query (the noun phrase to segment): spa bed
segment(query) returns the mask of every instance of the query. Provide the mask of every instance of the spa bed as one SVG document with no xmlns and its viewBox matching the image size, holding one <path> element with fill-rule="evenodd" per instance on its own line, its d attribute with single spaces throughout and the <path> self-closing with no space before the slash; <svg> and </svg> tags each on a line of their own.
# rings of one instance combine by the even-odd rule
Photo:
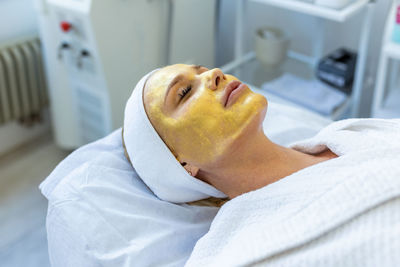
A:
<svg viewBox="0 0 400 267">
<path fill-rule="evenodd" d="M 185 204 L 178 205 L 159 200 L 143 183 L 125 157 L 121 141 L 121 128 L 104 138 L 80 148 L 75 151 L 59 164 L 40 186 L 40 190 L 49 201 L 46 225 L 50 260 L 53 266 L 183 266 L 189 257 L 198 239 L 206 234 L 213 219 L 219 210 L 215 207 L 194 206 Z M 330 123 L 330 121 L 312 112 L 284 104 L 284 101 L 256 89 L 255 91 L 266 95 L 269 105 L 267 115 L 263 125 L 266 135 L 274 142 L 286 146 L 293 142 L 313 136 L 322 128 Z"/>
</svg>

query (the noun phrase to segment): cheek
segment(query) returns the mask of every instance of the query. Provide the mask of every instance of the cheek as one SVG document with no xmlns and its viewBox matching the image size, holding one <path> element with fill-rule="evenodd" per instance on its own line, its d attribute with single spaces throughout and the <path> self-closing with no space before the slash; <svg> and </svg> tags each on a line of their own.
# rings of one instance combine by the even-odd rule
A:
<svg viewBox="0 0 400 267">
<path fill-rule="evenodd" d="M 255 94 L 249 92 L 249 94 L 245 94 L 238 99 L 237 105 L 233 105 L 230 109 L 226 109 L 217 100 L 215 96 L 211 95 L 203 95 L 199 98 L 193 100 L 186 106 L 182 109 L 182 113 L 176 118 L 167 117 L 159 111 L 157 116 L 160 135 L 169 148 L 181 159 L 190 160 L 194 163 L 205 164 L 211 162 L 217 157 L 221 156 L 229 146 L 247 126 L 250 121 L 259 110 L 265 106 L 264 102 Z"/>
<path fill-rule="evenodd" d="M 173 126 L 172 132 L 176 133 L 173 146 L 177 149 L 178 154 L 183 157 L 203 164 L 213 160 L 223 154 L 230 145 L 240 134 L 254 115 L 258 112 L 260 105 L 257 105 L 250 95 L 244 95 L 242 99 L 237 100 L 244 102 L 229 109 L 225 109 L 216 99 L 202 97 L 202 98 L 192 102 L 186 109 L 184 114 L 176 122 Z"/>
</svg>

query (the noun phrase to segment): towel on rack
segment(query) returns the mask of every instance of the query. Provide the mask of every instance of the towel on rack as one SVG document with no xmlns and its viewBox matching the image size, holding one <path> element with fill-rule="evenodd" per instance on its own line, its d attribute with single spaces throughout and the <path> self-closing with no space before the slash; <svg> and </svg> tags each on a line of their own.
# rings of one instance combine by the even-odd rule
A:
<svg viewBox="0 0 400 267">
<path fill-rule="evenodd" d="M 339 106 L 343 104 L 347 97 L 344 93 L 333 88 L 317 80 L 305 80 L 294 75 L 290 74 L 284 74 L 284 75 L 270 82 L 264 83 L 261 88 L 266 91 L 279 96 L 292 102 L 317 112 L 323 115 L 328 116 L 332 114 Z"/>
</svg>

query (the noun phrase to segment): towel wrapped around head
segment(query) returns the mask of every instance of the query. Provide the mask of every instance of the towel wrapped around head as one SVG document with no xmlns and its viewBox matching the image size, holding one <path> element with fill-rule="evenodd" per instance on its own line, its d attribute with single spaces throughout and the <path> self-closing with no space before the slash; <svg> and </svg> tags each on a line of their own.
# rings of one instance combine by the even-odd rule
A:
<svg viewBox="0 0 400 267">
<path fill-rule="evenodd" d="M 157 68 L 140 79 L 127 102 L 125 110 L 123 138 L 127 153 L 134 168 L 144 182 L 158 198 L 168 202 L 181 203 L 190 202 L 211 197 L 225 198 L 227 196 L 212 186 L 190 175 L 172 153 L 153 127 L 146 113 L 143 101 L 143 92 L 146 81 L 157 70 Z"/>
</svg>

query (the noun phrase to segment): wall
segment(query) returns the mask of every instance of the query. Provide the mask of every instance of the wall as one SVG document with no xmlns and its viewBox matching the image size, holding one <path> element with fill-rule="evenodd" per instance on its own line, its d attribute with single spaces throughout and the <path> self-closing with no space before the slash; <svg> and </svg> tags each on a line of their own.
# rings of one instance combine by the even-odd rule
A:
<svg viewBox="0 0 400 267">
<path fill-rule="evenodd" d="M 14 40 L 26 35 L 30 35 L 37 32 L 37 24 L 33 4 L 33 0 L 0 0 L 0 44 L 9 42 L 10 40 Z M 15 122 L 0 126 L 0 155 L 24 143 L 37 137 L 37 136 L 49 131 L 49 118 L 48 114 L 44 114 L 44 122 L 31 128 L 22 127 Z"/>
<path fill-rule="evenodd" d="M 313 17 L 272 7 L 265 5 L 250 2 L 247 7 L 247 23 L 245 32 L 245 47 L 248 51 L 254 47 L 253 34 L 256 28 L 265 25 L 269 25 L 279 27 L 285 30 L 291 36 L 292 44 L 292 49 L 303 53 L 312 54 L 311 48 L 317 37 L 314 33 L 316 25 L 319 22 Z M 327 53 L 341 46 L 345 46 L 353 49 L 357 49 L 358 45 L 359 30 L 361 25 L 363 13 L 361 13 L 344 24 L 326 21 L 325 26 L 325 40 L 324 53 Z M 235 4 L 237 0 L 222 0 L 219 33 L 217 37 L 218 48 L 217 49 L 217 65 L 221 66 L 233 58 L 233 52 L 235 17 Z M 380 51 L 382 35 L 385 21 L 391 4 L 391 0 L 378 0 L 376 4 L 372 24 L 366 73 L 375 82 L 376 72 Z M 361 112 L 364 117 L 369 116 L 373 87 L 365 83 L 363 96 L 361 104 Z"/>
<path fill-rule="evenodd" d="M 22 35 L 28 34 L 37 31 L 37 26 L 36 19 L 33 7 L 33 0 L 2 0 L 0 3 L 0 42 L 7 41 L 5 40 L 17 38 Z"/>
<path fill-rule="evenodd" d="M 176 63 L 197 64 L 203 65 L 211 68 L 215 66 L 215 35 L 214 28 L 216 24 L 216 0 L 174 0 L 173 2 L 172 36 L 170 36 L 170 48 L 169 63 L 172 64 Z"/>
</svg>

